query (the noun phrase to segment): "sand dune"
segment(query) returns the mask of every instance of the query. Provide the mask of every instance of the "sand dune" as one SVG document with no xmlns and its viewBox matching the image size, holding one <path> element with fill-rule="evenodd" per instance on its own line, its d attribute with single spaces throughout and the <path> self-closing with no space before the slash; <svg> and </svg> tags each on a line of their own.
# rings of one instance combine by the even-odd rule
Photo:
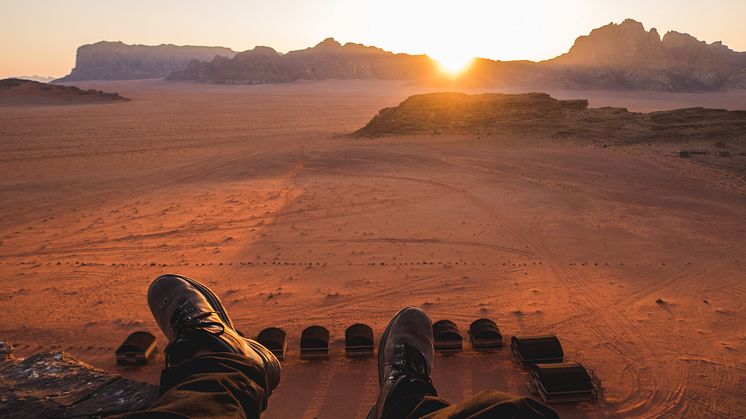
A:
<svg viewBox="0 0 746 419">
<path fill-rule="evenodd" d="M 117 369 L 112 352 L 132 330 L 158 330 L 145 301 L 146 286 L 159 274 L 178 271 L 201 279 L 220 293 L 241 331 L 253 335 L 266 326 L 279 325 L 289 331 L 289 352 L 282 384 L 271 400 L 267 417 L 347 417 L 364 415 L 376 392 L 374 361 L 344 361 L 339 345 L 347 325 L 364 320 L 380 334 L 391 315 L 404 305 L 422 305 L 434 320 L 449 318 L 464 330 L 477 317 L 493 317 L 505 335 L 553 331 L 560 337 L 568 357 L 596 370 L 606 386 L 606 401 L 558 407 L 563 417 L 639 416 L 738 417 L 746 416 L 746 315 L 742 265 L 746 259 L 744 157 L 738 156 L 744 139 L 725 144 L 734 154 L 726 164 L 711 155 L 682 160 L 674 154 L 679 147 L 714 149 L 712 140 L 599 147 L 587 141 L 510 133 L 391 136 L 373 140 L 353 140 L 346 135 L 364 126 L 381 108 L 393 106 L 423 89 L 385 82 L 325 82 L 259 86 L 222 86 L 134 81 L 81 84 L 85 87 L 118 92 L 132 100 L 107 106 L 6 107 L 0 115 L 0 199 L 3 209 L 0 226 L 0 336 L 16 344 L 20 355 L 61 348 L 94 365 L 156 383 L 163 359 L 141 370 Z M 487 355 L 470 353 L 437 358 L 434 379 L 443 396 L 454 401 L 489 387 L 527 395 L 526 380 L 505 351 Z M 741 95 L 651 95 L 593 93 L 590 106 L 626 106 L 632 111 L 699 106 L 706 100 L 728 109 L 746 108 Z M 327 325 L 335 343 L 331 361 L 318 364 L 298 360 L 299 331 L 311 324 Z M 160 349 L 167 344 L 158 333 Z"/>
</svg>

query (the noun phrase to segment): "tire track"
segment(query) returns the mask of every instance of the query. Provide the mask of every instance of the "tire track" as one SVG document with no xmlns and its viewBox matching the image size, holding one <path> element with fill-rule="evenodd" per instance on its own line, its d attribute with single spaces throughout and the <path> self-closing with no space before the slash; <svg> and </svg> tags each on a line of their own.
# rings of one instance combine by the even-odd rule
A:
<svg viewBox="0 0 746 419">
<path fill-rule="evenodd" d="M 325 401 L 329 394 L 329 391 L 339 368 L 339 362 L 326 362 L 325 364 L 326 368 L 322 368 L 323 371 L 320 376 L 314 388 L 314 392 L 307 405 L 307 407 L 302 417 L 304 419 L 313 419 L 318 418 Z"/>
<path fill-rule="evenodd" d="M 485 243 L 468 241 L 449 240 L 445 240 L 433 238 L 404 238 L 383 237 L 379 238 L 357 239 L 327 239 L 322 242 L 327 243 L 343 244 L 350 243 L 394 243 L 417 244 L 435 244 L 459 246 L 465 246 L 485 248 L 528 257 L 534 256 L 532 252 L 529 252 L 518 249 Z M 300 245 L 313 245 L 319 243 L 319 241 L 284 241 L 282 243 Z"/>
</svg>

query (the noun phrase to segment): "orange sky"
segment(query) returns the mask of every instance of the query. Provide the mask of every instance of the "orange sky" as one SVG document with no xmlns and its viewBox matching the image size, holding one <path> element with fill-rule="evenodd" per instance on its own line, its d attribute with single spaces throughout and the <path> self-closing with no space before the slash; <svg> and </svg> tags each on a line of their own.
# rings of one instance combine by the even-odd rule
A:
<svg viewBox="0 0 746 419">
<path fill-rule="evenodd" d="M 189 0 L 106 0 L 26 0 L 4 2 L 0 46 L 0 77 L 36 74 L 58 76 L 66 74 L 74 66 L 75 50 L 80 45 L 101 40 L 119 40 L 129 43 L 156 44 L 164 43 L 225 46 L 241 51 L 260 45 L 269 45 L 283 52 L 308 47 L 331 35 L 341 42 L 358 42 L 398 52 L 426 53 L 437 59 L 455 62 L 475 56 L 497 59 L 546 59 L 567 51 L 576 37 L 610 22 L 620 22 L 628 17 L 642 21 L 647 28 L 656 27 L 661 34 L 672 29 L 689 33 L 708 42 L 719 40 L 737 50 L 746 50 L 746 0 L 711 0 L 707 1 L 671 0 L 563 0 L 482 1 L 478 0 L 385 0 L 369 1 L 335 0 L 293 1 L 288 0 L 262 1 L 218 0 L 208 2 Z"/>
</svg>

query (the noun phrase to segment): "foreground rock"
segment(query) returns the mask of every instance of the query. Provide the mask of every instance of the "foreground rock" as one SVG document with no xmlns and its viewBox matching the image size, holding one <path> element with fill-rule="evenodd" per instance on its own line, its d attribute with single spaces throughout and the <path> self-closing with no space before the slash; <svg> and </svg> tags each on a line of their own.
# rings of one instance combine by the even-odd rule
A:
<svg viewBox="0 0 746 419">
<path fill-rule="evenodd" d="M 56 352 L 36 354 L 23 360 L 0 359 L 0 418 L 50 418 L 93 417 L 142 409 L 148 407 L 157 397 L 158 389 L 154 385 L 132 381 L 90 366 L 65 353 Z"/>
<path fill-rule="evenodd" d="M 587 100 L 557 100 L 544 93 L 510 94 L 489 94 L 469 95 L 461 93 L 435 93 L 411 96 L 396 107 L 382 109 L 366 126 L 353 134 L 358 137 L 378 137 L 392 135 L 458 133 L 489 134 L 502 132 L 521 134 L 532 133 L 557 138 L 572 138 L 599 141 L 606 143 L 626 143 L 654 141 L 676 141 L 697 139 L 736 140 L 746 141 L 746 111 L 733 111 L 698 108 L 683 109 L 648 113 L 633 113 L 624 108 L 588 108 Z"/>
<path fill-rule="evenodd" d="M 108 93 L 97 90 L 83 90 L 74 86 L 65 86 L 42 83 L 30 80 L 16 79 L 5 79 L 0 81 L 0 105 L 44 105 L 67 104 L 106 103 L 119 102 L 129 100 L 116 93 Z"/>
<path fill-rule="evenodd" d="M 183 70 L 191 60 L 211 60 L 217 56 L 232 58 L 236 53 L 229 48 L 219 47 L 191 46 L 161 45 L 156 46 L 138 45 L 130 45 L 120 42 L 106 42 L 102 41 L 94 44 L 84 45 L 78 48 L 76 58 L 76 65 L 70 74 L 55 81 L 62 82 L 89 80 L 121 80 L 155 78 L 162 78 L 175 71 Z"/>
</svg>

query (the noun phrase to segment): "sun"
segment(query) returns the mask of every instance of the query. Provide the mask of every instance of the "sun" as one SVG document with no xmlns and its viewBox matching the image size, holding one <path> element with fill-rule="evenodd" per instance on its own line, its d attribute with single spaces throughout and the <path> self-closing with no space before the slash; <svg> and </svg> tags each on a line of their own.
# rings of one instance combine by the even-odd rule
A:
<svg viewBox="0 0 746 419">
<path fill-rule="evenodd" d="M 433 54 L 432 58 L 436 61 L 441 71 L 446 74 L 452 77 L 458 76 L 469 68 L 475 58 L 468 54 L 457 51 L 438 54 Z"/>
</svg>

